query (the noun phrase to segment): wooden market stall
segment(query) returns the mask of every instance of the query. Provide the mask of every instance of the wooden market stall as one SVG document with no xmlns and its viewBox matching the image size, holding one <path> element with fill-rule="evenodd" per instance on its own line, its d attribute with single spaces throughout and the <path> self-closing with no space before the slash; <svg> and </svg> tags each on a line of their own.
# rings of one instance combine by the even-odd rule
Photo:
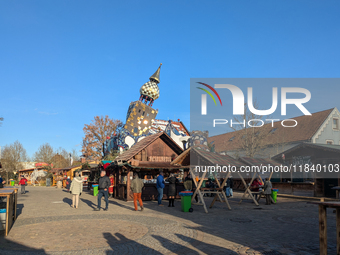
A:
<svg viewBox="0 0 340 255">
<path fill-rule="evenodd" d="M 222 155 L 212 152 L 200 145 L 201 146 L 190 147 L 171 163 L 171 165 L 189 168 L 195 185 L 195 191 L 192 197 L 192 204 L 203 205 L 205 212 L 208 213 L 204 198 L 204 194 L 215 194 L 214 198 L 210 206 L 211 209 L 216 201 L 226 203 L 229 210 L 231 208 L 223 188 L 227 180 L 232 172 L 236 174 L 241 178 L 243 177 L 238 172 L 242 164 L 242 163 L 227 155 Z M 211 188 L 202 187 L 204 182 L 210 174 L 215 180 L 217 187 Z M 198 203 L 193 203 L 196 195 L 198 195 L 200 202 Z"/>
<path fill-rule="evenodd" d="M 161 170 L 164 172 L 164 180 L 168 177 L 170 173 L 175 173 L 179 179 L 183 178 L 183 171 L 181 171 L 179 167 L 171 165 L 170 162 L 183 152 L 182 148 L 164 132 L 161 132 L 156 134 L 148 136 L 138 142 L 131 148 L 116 158 L 113 164 L 115 185 L 114 197 L 128 201 L 133 200 L 133 195 L 130 188 L 130 184 L 134 173 L 138 173 L 139 177 L 140 178 L 144 179 L 145 186 L 142 193 L 142 200 L 153 200 L 157 198 L 156 178 Z M 183 182 L 177 185 L 177 192 L 184 190 Z M 163 198 L 167 198 L 167 194 L 168 184 L 166 183 L 163 193 L 164 193 Z"/>
<path fill-rule="evenodd" d="M 45 168 L 41 167 L 34 167 L 36 168 L 23 169 L 19 170 L 19 176 L 23 175 L 27 180 L 28 185 L 29 184 L 33 184 L 31 182 L 31 174 L 32 174 L 34 170 L 42 170 Z"/>
<path fill-rule="evenodd" d="M 332 188 L 340 185 L 340 172 L 338 168 L 340 165 L 340 145 L 330 144 L 301 143 L 271 158 L 283 165 L 288 166 L 295 170 L 272 177 L 273 187 L 279 189 L 281 193 L 300 196 L 331 197 L 336 198 L 336 190 Z M 311 170 L 302 170 L 306 167 Z"/>
</svg>

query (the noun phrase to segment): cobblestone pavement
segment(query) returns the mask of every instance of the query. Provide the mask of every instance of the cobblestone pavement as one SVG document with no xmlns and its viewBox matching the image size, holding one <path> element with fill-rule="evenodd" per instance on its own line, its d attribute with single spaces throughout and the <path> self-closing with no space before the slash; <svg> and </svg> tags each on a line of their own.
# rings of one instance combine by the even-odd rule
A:
<svg viewBox="0 0 340 255">
<path fill-rule="evenodd" d="M 52 187 L 27 187 L 27 194 L 18 196 L 18 218 L 7 237 L 0 236 L 0 254 L 152 254 L 264 254 L 268 255 L 291 254 L 319 254 L 318 231 L 318 207 L 301 200 L 280 198 L 276 205 L 265 206 L 263 199 L 258 208 L 249 200 L 244 200 L 242 204 L 238 204 L 242 194 L 235 193 L 234 198 L 230 199 L 232 210 L 228 210 L 226 205 L 218 202 L 210 209 L 208 214 L 204 213 L 203 206 L 193 205 L 194 213 L 182 213 L 180 201 L 175 201 L 175 207 L 167 208 L 167 200 L 164 207 L 160 207 L 154 202 L 145 201 L 145 210 L 134 212 L 132 203 L 110 198 L 109 211 L 92 211 L 97 203 L 96 198 L 86 193 L 82 193 L 79 209 L 70 208 L 71 196 L 68 192 Z M 328 210 L 328 240 L 329 254 L 336 254 L 335 215 L 332 210 Z M 211 198 L 206 198 L 207 204 L 210 204 Z"/>
</svg>

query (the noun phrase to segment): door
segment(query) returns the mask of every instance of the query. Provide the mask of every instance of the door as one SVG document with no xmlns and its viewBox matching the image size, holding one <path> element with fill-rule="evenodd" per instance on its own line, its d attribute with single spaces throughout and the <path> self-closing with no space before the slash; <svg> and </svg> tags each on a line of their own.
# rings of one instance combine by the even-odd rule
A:
<svg viewBox="0 0 340 255">
<path fill-rule="evenodd" d="M 337 178 L 333 178 L 331 179 L 324 179 L 324 193 L 325 197 L 336 197 L 336 191 L 332 189 L 333 187 L 338 186 L 338 180 Z"/>
</svg>

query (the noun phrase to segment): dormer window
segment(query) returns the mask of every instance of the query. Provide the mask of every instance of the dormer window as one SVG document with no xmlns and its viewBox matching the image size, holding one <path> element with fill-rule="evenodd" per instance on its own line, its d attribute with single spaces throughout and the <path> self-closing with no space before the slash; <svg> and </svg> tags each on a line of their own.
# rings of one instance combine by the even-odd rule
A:
<svg viewBox="0 0 340 255">
<path fill-rule="evenodd" d="M 233 141 L 235 138 L 235 136 L 233 136 L 233 137 L 229 139 L 229 141 Z"/>
<path fill-rule="evenodd" d="M 339 130 L 339 119 L 337 118 L 333 118 L 333 130 Z"/>
</svg>

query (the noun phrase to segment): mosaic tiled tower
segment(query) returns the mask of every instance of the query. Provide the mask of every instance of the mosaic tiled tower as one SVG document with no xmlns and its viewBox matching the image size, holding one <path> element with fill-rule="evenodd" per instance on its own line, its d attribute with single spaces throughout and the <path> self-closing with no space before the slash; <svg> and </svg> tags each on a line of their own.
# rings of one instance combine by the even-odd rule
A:
<svg viewBox="0 0 340 255">
<path fill-rule="evenodd" d="M 138 101 L 131 102 L 127 113 L 126 122 L 124 126 L 122 131 L 119 136 L 116 140 L 116 146 L 121 150 L 130 148 L 134 144 L 142 139 L 146 136 L 149 135 L 150 129 L 157 115 L 158 111 L 151 106 L 158 97 L 159 99 L 159 90 L 158 85 L 160 82 L 160 69 L 162 64 L 161 63 L 158 69 L 140 89 L 140 97 Z"/>
</svg>

